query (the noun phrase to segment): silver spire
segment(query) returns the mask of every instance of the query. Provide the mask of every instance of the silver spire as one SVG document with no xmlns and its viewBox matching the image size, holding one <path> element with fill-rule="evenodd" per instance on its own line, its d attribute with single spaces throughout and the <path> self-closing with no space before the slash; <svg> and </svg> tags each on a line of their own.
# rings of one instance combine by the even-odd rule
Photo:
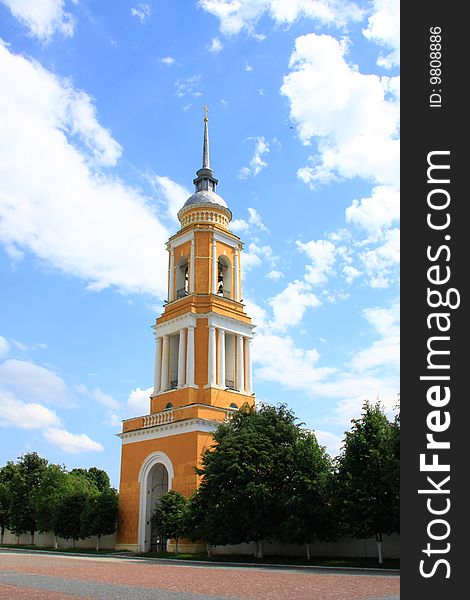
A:
<svg viewBox="0 0 470 600">
<path fill-rule="evenodd" d="M 210 169 L 209 149 L 208 126 L 208 107 L 205 105 L 203 105 L 204 117 L 204 130 L 203 151 L 203 155 L 202 168 Z"/>
</svg>

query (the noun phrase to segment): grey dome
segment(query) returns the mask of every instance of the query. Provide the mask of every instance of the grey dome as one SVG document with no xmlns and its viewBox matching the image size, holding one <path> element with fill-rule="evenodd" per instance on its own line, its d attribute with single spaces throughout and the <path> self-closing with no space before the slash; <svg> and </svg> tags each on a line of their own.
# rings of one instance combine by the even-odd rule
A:
<svg viewBox="0 0 470 600">
<path fill-rule="evenodd" d="M 227 204 L 223 198 L 215 192 L 211 190 L 201 190 L 196 192 L 188 198 L 182 208 L 186 208 L 190 206 L 194 206 L 211 204 L 215 204 L 223 207 L 228 208 Z"/>
</svg>

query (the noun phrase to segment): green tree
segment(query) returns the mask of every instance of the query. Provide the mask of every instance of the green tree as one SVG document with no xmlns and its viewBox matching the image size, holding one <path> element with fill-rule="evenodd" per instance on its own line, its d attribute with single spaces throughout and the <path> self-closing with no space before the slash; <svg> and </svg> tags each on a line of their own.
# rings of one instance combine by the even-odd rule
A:
<svg viewBox="0 0 470 600">
<path fill-rule="evenodd" d="M 298 437 L 293 446 L 291 476 L 282 501 L 284 503 L 286 516 L 280 527 L 280 535 L 281 541 L 305 545 L 307 559 L 310 560 L 310 543 L 316 539 L 321 541 L 338 539 L 338 530 L 332 506 L 332 467 L 331 460 L 323 447 L 319 445 L 315 435 L 309 431 L 300 431 Z"/>
<path fill-rule="evenodd" d="M 84 477 L 90 481 L 100 492 L 102 492 L 111 488 L 108 474 L 103 470 L 99 469 L 96 467 L 92 467 L 88 469 L 81 468 L 77 468 L 73 469 L 70 473 L 75 475 L 79 475 Z"/>
<path fill-rule="evenodd" d="M 31 544 L 34 544 L 34 533 L 37 528 L 36 517 L 36 512 L 34 502 L 34 496 L 36 489 L 40 486 L 48 461 L 38 456 L 37 452 L 33 452 L 20 456 L 16 464 L 8 463 L 11 474 L 10 499 L 10 521 L 11 531 L 19 537 L 23 533 L 31 532 Z"/>
<path fill-rule="evenodd" d="M 9 526 L 10 518 L 10 486 L 5 466 L 0 469 L 0 544 L 3 544 L 4 540 L 4 536 L 5 530 Z"/>
<path fill-rule="evenodd" d="M 60 495 L 57 502 L 54 507 L 52 523 L 54 532 L 61 537 L 73 540 L 73 547 L 75 548 L 77 539 L 84 539 L 86 535 L 82 528 L 82 515 L 89 497 L 95 495 L 99 494 L 97 487 L 91 483 L 89 479 L 80 474 L 70 472 L 67 476 L 64 493 Z"/>
<path fill-rule="evenodd" d="M 194 540 L 197 534 L 210 544 L 231 544 L 254 541 L 256 545 L 256 557 L 263 558 L 263 539 L 282 538 L 286 533 L 289 510 L 289 499 L 295 486 L 299 486 L 305 470 L 296 452 L 300 453 L 303 437 L 304 451 L 310 443 L 310 456 L 314 455 L 312 437 L 308 437 L 299 426 L 293 413 L 284 405 L 275 406 L 263 405 L 256 410 L 252 407 L 245 406 L 232 416 L 229 422 L 220 425 L 214 433 L 214 445 L 202 455 L 202 468 L 197 472 L 201 477 L 201 484 L 196 496 L 191 499 L 188 520 L 189 536 Z"/>
<path fill-rule="evenodd" d="M 159 497 L 156 503 L 154 511 L 151 518 L 153 524 L 165 538 L 175 538 L 176 546 L 175 550 L 178 554 L 178 543 L 179 539 L 184 534 L 187 504 L 187 498 L 177 491 L 170 490 Z"/>
<path fill-rule="evenodd" d="M 398 531 L 399 507 L 399 419 L 390 424 L 379 402 L 372 404 L 366 400 L 363 406 L 361 418 L 353 420 L 351 431 L 347 431 L 338 465 L 338 488 L 343 519 L 348 533 L 354 537 L 360 538 L 375 537 L 377 543 L 379 563 L 383 563 L 382 552 L 382 535 Z"/>
<path fill-rule="evenodd" d="M 84 508 L 81 514 L 81 525 L 82 531 L 85 536 L 97 536 L 97 541 L 96 550 L 100 550 L 100 540 L 103 535 L 109 535 L 115 532 L 117 527 L 118 511 L 118 495 L 115 489 L 110 488 L 99 492 L 98 494 L 92 494 L 87 496 Z"/>
<path fill-rule="evenodd" d="M 33 500 L 35 508 L 37 529 L 41 532 L 47 532 L 52 531 L 54 534 L 54 545 L 57 549 L 57 531 L 58 519 L 56 519 L 61 501 L 66 492 L 67 474 L 64 467 L 54 464 L 48 464 L 43 474 L 41 485 L 37 487 L 33 494 Z"/>
</svg>

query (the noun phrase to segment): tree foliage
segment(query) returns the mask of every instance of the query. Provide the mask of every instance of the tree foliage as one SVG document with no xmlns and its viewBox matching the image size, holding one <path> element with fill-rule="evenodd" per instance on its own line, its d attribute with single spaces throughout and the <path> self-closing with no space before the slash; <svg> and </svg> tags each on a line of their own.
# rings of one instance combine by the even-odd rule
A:
<svg viewBox="0 0 470 600">
<path fill-rule="evenodd" d="M 81 529 L 84 536 L 97 536 L 97 544 L 96 549 L 99 550 L 100 540 L 103 535 L 110 535 L 116 531 L 118 515 L 118 495 L 115 489 L 109 488 L 87 496 L 84 508 L 81 514 Z"/>
<path fill-rule="evenodd" d="M 40 485 L 47 466 L 47 460 L 39 457 L 37 453 L 33 452 L 20 456 L 16 464 L 9 462 L 6 466 L 10 472 L 10 484 L 9 489 L 10 499 L 9 522 L 10 528 L 13 533 L 18 536 L 24 533 L 30 532 L 33 540 L 35 530 L 37 530 L 36 513 L 34 501 L 34 492 Z"/>
<path fill-rule="evenodd" d="M 72 539 L 75 548 L 76 540 L 85 538 L 86 534 L 83 530 L 81 517 L 86 505 L 87 500 L 89 496 L 98 495 L 98 489 L 89 479 L 81 474 L 69 473 L 66 479 L 64 493 L 59 496 L 57 504 L 54 509 L 53 520 L 53 530 L 61 537 L 68 539 Z"/>
<path fill-rule="evenodd" d="M 214 445 L 202 455 L 202 467 L 197 473 L 202 477 L 198 492 L 191 499 L 187 522 L 190 539 L 202 539 L 212 544 L 233 544 L 253 541 L 257 542 L 257 555 L 262 556 L 262 541 L 269 538 L 304 542 L 327 535 L 327 503 L 325 494 L 330 469 L 329 462 L 325 452 L 318 444 L 313 433 L 305 431 L 297 424 L 294 414 L 284 405 L 275 406 L 264 405 L 257 409 L 246 406 L 233 415 L 230 421 L 219 426 L 214 434 Z M 303 513 L 307 504 L 312 522 L 308 522 Z"/>
<path fill-rule="evenodd" d="M 107 473 L 103 470 L 99 469 L 96 467 L 92 467 L 88 469 L 80 468 L 71 469 L 73 470 L 69 473 L 72 475 L 78 475 L 84 477 L 89 480 L 91 484 L 92 484 L 101 492 L 111 489 L 109 477 Z"/>
<path fill-rule="evenodd" d="M 178 539 L 184 535 L 187 504 L 187 499 L 180 493 L 174 490 L 171 490 L 161 495 L 158 499 L 153 513 L 151 518 L 152 523 L 165 538 L 174 538 L 176 542 L 176 552 L 178 552 Z"/>
<path fill-rule="evenodd" d="M 400 427 L 399 416 L 392 424 L 386 417 L 380 403 L 372 404 L 366 400 L 363 406 L 361 418 L 353 420 L 351 431 L 347 432 L 339 460 L 338 477 L 338 488 L 343 520 L 348 534 L 358 538 L 376 537 L 379 549 L 379 560 L 381 561 L 381 543 L 383 534 L 398 532 L 399 516 L 399 437 Z"/>
<path fill-rule="evenodd" d="M 35 506 L 36 516 L 37 531 L 44 532 L 52 531 L 56 537 L 57 533 L 56 529 L 59 521 L 59 511 L 60 503 L 66 491 L 66 484 L 67 474 L 64 467 L 54 464 L 48 464 L 43 475 L 41 483 L 33 492 L 33 501 Z"/>
</svg>

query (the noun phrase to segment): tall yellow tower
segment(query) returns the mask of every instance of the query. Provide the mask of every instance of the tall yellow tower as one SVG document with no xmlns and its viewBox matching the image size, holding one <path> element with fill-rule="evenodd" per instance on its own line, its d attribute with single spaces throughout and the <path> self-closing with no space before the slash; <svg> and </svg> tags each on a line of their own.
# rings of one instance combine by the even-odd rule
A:
<svg viewBox="0 0 470 600">
<path fill-rule="evenodd" d="M 150 518 L 158 496 L 171 488 L 188 496 L 197 488 L 198 480 L 195 470 L 204 449 L 211 445 L 213 431 L 230 413 L 246 403 L 253 404 L 251 346 L 254 325 L 244 310 L 241 291 L 241 240 L 228 229 L 232 214 L 223 198 L 216 193 L 217 180 L 210 166 L 207 110 L 205 111 L 202 167 L 196 173 L 195 190 L 177 214 L 182 228 L 166 243 L 169 254 L 168 296 L 163 313 L 153 327 L 156 339 L 154 390 L 150 397 L 150 414 L 125 420 L 121 434 L 122 450 L 120 492 L 120 507 L 117 548 L 144 551 L 157 548 L 158 536 L 152 529 Z"/>
</svg>

